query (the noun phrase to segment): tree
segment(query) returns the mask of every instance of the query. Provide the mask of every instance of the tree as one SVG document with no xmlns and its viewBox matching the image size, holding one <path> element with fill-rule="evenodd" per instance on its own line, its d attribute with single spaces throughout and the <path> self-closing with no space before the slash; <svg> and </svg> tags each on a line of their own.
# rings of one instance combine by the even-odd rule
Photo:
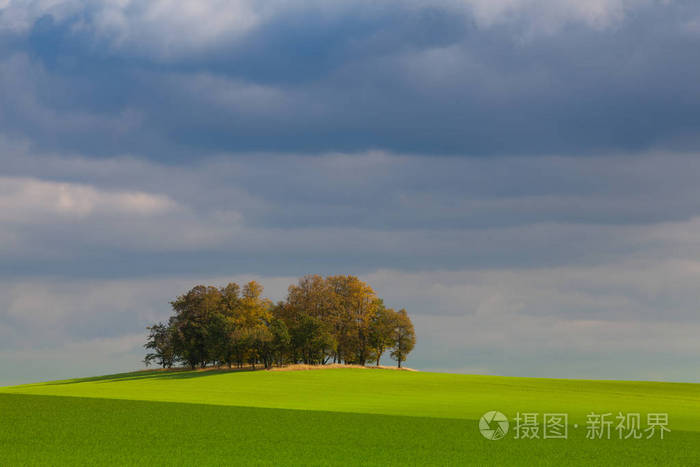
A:
<svg viewBox="0 0 700 467">
<path fill-rule="evenodd" d="M 239 312 L 242 305 L 242 302 L 240 294 L 240 287 L 234 282 L 228 284 L 220 289 L 221 301 L 221 312 L 227 317 L 235 317 Z"/>
<path fill-rule="evenodd" d="M 330 336 L 332 329 L 332 315 L 334 308 L 334 297 L 328 283 L 323 277 L 316 275 L 306 275 L 299 279 L 297 283 L 289 286 L 286 302 L 277 306 L 277 315 L 284 320 L 289 328 L 292 346 L 292 360 L 300 359 L 306 363 L 320 362 L 325 363 L 327 358 L 334 350 L 333 340 Z M 330 349 L 325 354 L 318 355 L 322 348 Z M 320 334 L 324 334 L 320 341 L 313 342 Z"/>
<path fill-rule="evenodd" d="M 290 347 L 291 339 L 288 328 L 283 320 L 277 318 L 273 318 L 268 325 L 268 327 L 273 337 L 272 344 L 272 362 L 281 365 L 284 363 L 285 355 Z"/>
<path fill-rule="evenodd" d="M 343 361 L 364 365 L 370 356 L 369 335 L 369 325 L 376 308 L 376 295 L 371 287 L 354 276 L 341 276 L 331 276 L 326 279 L 333 294 L 332 301 L 333 306 L 332 323 L 334 330 L 334 336 L 337 342 L 337 362 Z"/>
<path fill-rule="evenodd" d="M 221 313 L 221 294 L 218 288 L 199 285 L 170 303 L 176 313 L 172 322 L 174 329 L 173 340 L 175 351 L 193 370 L 196 366 L 206 366 L 207 362 L 217 360 L 215 355 L 217 344 L 213 332 L 216 328 L 216 323 L 221 322 L 216 315 Z"/>
<path fill-rule="evenodd" d="M 381 357 L 387 348 L 391 347 L 393 343 L 393 332 L 397 324 L 397 313 L 392 309 L 385 307 L 382 300 L 378 299 L 375 313 L 371 320 L 369 330 L 369 343 L 374 354 L 372 358 L 376 361 L 376 365 L 379 366 Z"/>
<path fill-rule="evenodd" d="M 220 289 L 221 300 L 220 305 L 220 312 L 217 318 L 219 329 L 217 330 L 215 339 L 218 345 L 218 361 L 225 364 L 230 368 L 235 359 L 235 353 L 234 344 L 232 338 L 233 333 L 236 328 L 237 319 L 240 313 L 242 306 L 242 302 L 240 294 L 240 288 L 238 284 L 232 282 Z"/>
<path fill-rule="evenodd" d="M 270 301 L 262 297 L 263 286 L 255 281 L 252 281 L 244 286 L 238 309 L 234 319 L 238 326 L 246 328 L 253 328 L 261 323 L 265 319 L 269 317 L 269 311 L 272 305 Z"/>
<path fill-rule="evenodd" d="M 251 334 L 250 329 L 240 327 L 233 330 L 230 335 L 230 350 L 231 352 L 229 357 L 230 361 L 236 361 L 238 368 L 242 367 L 244 362 L 249 359 L 252 347 L 253 347 L 253 337 Z"/>
<path fill-rule="evenodd" d="M 253 366 L 261 362 L 266 368 L 287 362 L 314 364 L 326 364 L 332 357 L 335 362 L 367 364 L 376 361 L 378 366 L 383 355 L 389 347 L 401 366 L 415 341 L 412 326 L 404 310 L 399 314 L 384 306 L 371 287 L 354 276 L 344 275 L 326 277 L 307 275 L 289 287 L 287 299 L 273 306 L 271 301 L 262 296 L 263 287 L 253 280 L 241 288 L 234 282 L 220 288 L 202 285 L 196 286 L 171 302 L 174 313 L 167 324 L 158 323 L 148 328 L 150 333 L 145 347 L 149 350 L 145 358 L 146 365 L 155 362 L 167 368 L 178 362 L 194 368 L 211 364 L 232 366 L 234 362 L 240 367 L 246 362 Z"/>
<path fill-rule="evenodd" d="M 335 306 L 335 297 L 328 281 L 322 277 L 317 275 L 307 275 L 299 279 L 296 285 L 289 286 L 288 291 L 287 302 L 291 307 L 308 315 L 319 319 L 325 322 L 328 322 Z"/>
<path fill-rule="evenodd" d="M 331 355 L 336 345 L 335 340 L 322 321 L 318 318 L 303 314 L 290 330 L 291 342 L 295 354 L 294 359 L 301 357 L 301 361 L 306 364 L 325 364 L 327 361 L 327 356 Z"/>
<path fill-rule="evenodd" d="M 149 334 L 147 341 L 144 347 L 153 351 L 146 354 L 144 362 L 148 367 L 154 361 L 163 368 L 171 368 L 175 361 L 176 357 L 173 342 L 173 330 L 171 326 L 162 323 L 158 323 L 154 325 L 147 327 Z"/>
<path fill-rule="evenodd" d="M 391 355 L 398 363 L 398 367 L 401 368 L 401 363 L 406 360 L 407 355 L 413 350 L 416 340 L 414 327 L 410 319 L 407 314 L 405 309 L 400 309 L 396 315 L 396 319 L 392 333 L 392 337 L 393 345 Z"/>
</svg>

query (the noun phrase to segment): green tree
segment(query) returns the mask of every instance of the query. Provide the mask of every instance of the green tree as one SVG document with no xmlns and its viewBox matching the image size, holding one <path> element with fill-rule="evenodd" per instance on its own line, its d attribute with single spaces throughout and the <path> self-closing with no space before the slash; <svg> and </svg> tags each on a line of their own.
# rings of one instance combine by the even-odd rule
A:
<svg viewBox="0 0 700 467">
<path fill-rule="evenodd" d="M 230 351 L 231 351 L 229 359 L 237 364 L 240 369 L 245 361 L 249 361 L 253 344 L 253 336 L 252 336 L 249 328 L 236 327 L 230 334 Z"/>
<path fill-rule="evenodd" d="M 396 315 L 396 319 L 392 334 L 393 347 L 391 353 L 392 358 L 398 362 L 398 367 L 401 368 L 401 363 L 406 360 L 407 356 L 414 348 L 416 341 L 414 327 L 410 319 L 407 314 L 405 309 L 400 309 Z"/>
<path fill-rule="evenodd" d="M 369 340 L 371 348 L 373 352 L 373 357 L 378 367 L 380 364 L 380 360 L 386 349 L 393 345 L 393 332 L 397 324 L 397 313 L 392 309 L 385 307 L 382 300 L 378 299 L 376 306 L 376 310 L 370 322 L 369 331 Z"/>
<path fill-rule="evenodd" d="M 218 343 L 218 349 L 219 361 L 225 364 L 230 368 L 235 360 L 235 351 L 232 336 L 238 322 L 242 306 L 242 300 L 240 294 L 241 290 L 238 284 L 231 282 L 220 289 L 221 298 L 220 307 L 220 311 L 218 319 L 218 330 L 216 339 Z"/>
<path fill-rule="evenodd" d="M 323 364 L 327 363 L 327 357 L 333 353 L 336 344 L 335 340 L 322 321 L 318 318 L 303 314 L 290 330 L 292 346 L 295 351 L 295 360 L 300 357 L 302 362 L 308 364 Z"/>
<path fill-rule="evenodd" d="M 221 310 L 221 294 L 218 288 L 199 285 L 170 303 L 176 313 L 172 322 L 174 329 L 173 339 L 175 351 L 181 358 L 185 362 L 193 369 L 197 366 L 206 366 L 207 362 L 216 360 L 217 334 L 213 332 L 221 321 L 217 318 Z"/>
<path fill-rule="evenodd" d="M 272 347 L 272 356 L 273 362 L 279 365 L 283 364 L 291 343 L 291 339 L 288 328 L 283 320 L 277 318 L 273 318 L 268 325 L 269 329 L 273 336 Z"/>
<path fill-rule="evenodd" d="M 152 326 L 146 327 L 149 331 L 147 342 L 143 347 L 153 351 L 147 353 L 143 362 L 148 366 L 154 361 L 163 368 L 171 368 L 176 359 L 175 351 L 173 341 L 173 330 L 172 326 L 161 323 L 157 323 Z"/>
<path fill-rule="evenodd" d="M 262 323 L 250 329 L 251 343 L 252 347 L 251 351 L 251 364 L 255 369 L 255 363 L 258 361 L 262 362 L 265 368 L 267 369 L 271 367 L 273 362 L 275 346 L 275 337 L 268 327 Z"/>
<path fill-rule="evenodd" d="M 235 317 L 240 311 L 242 304 L 242 299 L 240 295 L 240 288 L 238 284 L 232 282 L 228 284 L 220 289 L 221 301 L 221 312 L 227 317 Z"/>
</svg>

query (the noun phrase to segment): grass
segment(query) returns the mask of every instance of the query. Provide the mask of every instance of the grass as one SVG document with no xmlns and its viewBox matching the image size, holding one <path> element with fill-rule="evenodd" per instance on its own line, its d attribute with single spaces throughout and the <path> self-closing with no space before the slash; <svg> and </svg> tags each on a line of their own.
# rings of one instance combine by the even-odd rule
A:
<svg viewBox="0 0 700 467">
<path fill-rule="evenodd" d="M 331 369 L 323 371 L 251 372 L 143 372 L 0 388 L 0 465 L 35 464 L 277 464 L 482 464 L 598 464 L 696 464 L 700 458 L 700 384 L 560 380 L 353 369 Z M 488 410 L 499 410 L 512 419 L 517 412 L 561 412 L 569 414 L 569 440 L 515 440 L 510 432 L 506 439 L 491 442 L 479 435 L 477 419 Z M 664 440 L 591 440 L 585 439 L 586 414 L 593 413 L 667 412 L 671 431 Z"/>
</svg>

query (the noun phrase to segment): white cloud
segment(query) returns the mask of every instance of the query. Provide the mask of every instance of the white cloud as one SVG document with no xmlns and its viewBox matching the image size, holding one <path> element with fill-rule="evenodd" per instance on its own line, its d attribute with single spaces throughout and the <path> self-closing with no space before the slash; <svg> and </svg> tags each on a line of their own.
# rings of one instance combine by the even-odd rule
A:
<svg viewBox="0 0 700 467">
<path fill-rule="evenodd" d="M 51 0 L 0 0 L 0 33 L 5 32 L 17 34 L 25 33 L 31 28 L 35 21 L 45 15 L 53 16 L 56 20 L 61 20 L 85 6 L 86 2 L 81 1 Z"/>
<path fill-rule="evenodd" d="M 235 209 L 216 209 L 202 213 L 178 203 L 167 195 L 136 190 L 105 190 L 89 184 L 52 181 L 20 177 L 0 177 L 0 238 L 5 237 L 9 243 L 0 245 L 0 253 L 12 257 L 62 257 L 92 246 L 133 250 L 182 250 L 197 249 L 211 245 L 219 245 L 235 236 L 241 227 L 242 217 Z"/>
<path fill-rule="evenodd" d="M 568 23 L 581 23 L 591 27 L 598 28 L 608 27 L 622 20 L 629 11 L 639 7 L 649 5 L 651 0 L 588 0 L 584 1 L 570 0 L 460 0 L 472 11 L 479 25 L 487 27 L 511 21 L 523 21 L 530 25 L 530 33 L 549 33 L 557 31 Z"/>
<path fill-rule="evenodd" d="M 237 40 L 276 18 L 289 14 L 305 14 L 310 22 L 346 15 L 348 11 L 382 11 L 389 6 L 361 0 L 331 2 L 314 0 L 305 0 L 291 3 L 281 0 L 258 2 L 251 0 L 158 0 L 146 2 L 135 0 L 101 0 L 96 2 L 47 0 L 3 0 L 0 4 L 0 31 L 16 34 L 25 34 L 40 17 L 48 15 L 58 22 L 71 18 L 74 32 L 88 31 L 99 41 L 105 41 L 115 50 L 126 50 L 137 55 L 147 55 L 166 60 L 203 52 Z M 651 0 L 441 0 L 431 2 L 413 1 L 403 5 L 408 8 L 417 9 L 431 6 L 451 10 L 467 10 L 475 19 L 478 25 L 485 28 L 509 22 L 523 22 L 528 25 L 529 34 L 551 33 L 572 22 L 581 23 L 594 28 L 608 27 L 623 19 L 629 10 L 650 4 Z"/>
<path fill-rule="evenodd" d="M 141 332 L 116 337 L 98 338 L 93 338 L 80 341 L 67 342 L 42 348 L 23 349 L 20 354 L 16 352 L 0 352 L 0 359 L 20 358 L 24 360 L 49 362 L 53 364 L 74 360 L 90 361 L 113 357 L 120 354 L 131 353 L 135 350 L 143 348 L 144 336 Z"/>
<path fill-rule="evenodd" d="M 0 177 L 0 223 L 45 224 L 61 219 L 81 219 L 96 215 L 127 215 L 145 216 L 159 214 L 178 209 L 177 204 L 166 196 L 136 191 L 121 191 L 112 192 L 101 190 L 93 186 L 82 184 L 49 181 L 27 178 Z"/>
<path fill-rule="evenodd" d="M 92 376 L 123 371 L 131 371 L 138 367 L 142 354 L 144 336 L 140 333 L 113 337 L 88 339 L 77 341 L 68 340 L 47 346 L 18 350 L 0 351 L 0 365 L 3 369 L 3 374 L 0 374 L 0 385 L 8 385 L 68 378 Z"/>
<path fill-rule="evenodd" d="M 28 33 L 36 21 L 43 17 L 51 17 L 57 24 L 68 20 L 73 33 L 87 32 L 93 35 L 96 41 L 104 41 L 115 50 L 125 49 L 137 55 L 151 55 L 165 59 L 187 55 L 218 46 L 223 42 L 234 40 L 251 31 L 285 2 L 257 2 L 250 0 L 189 0 L 185 1 L 159 0 L 144 2 L 133 0 L 103 0 L 88 2 L 81 0 L 3 0 L 0 4 L 0 32 L 23 35 Z"/>
<path fill-rule="evenodd" d="M 700 350 L 700 317 L 697 313 L 697 304 L 700 300 L 697 285 L 700 281 L 700 256 L 692 260 L 648 261 L 629 261 L 592 267 L 580 266 L 550 268 L 407 272 L 386 270 L 363 276 L 389 304 L 398 307 L 405 306 L 414 318 L 419 339 L 413 360 L 413 366 L 432 368 L 485 368 L 490 373 L 530 376 L 589 378 L 675 379 L 696 380 L 698 365 L 687 367 Z"/>
<path fill-rule="evenodd" d="M 599 262 L 632 255 L 656 258 L 700 253 L 700 225 L 696 212 L 698 159 L 688 154 L 657 154 L 576 158 L 546 157 L 476 159 L 392 155 L 384 152 L 314 155 L 254 154 L 208 159 L 193 165 L 164 165 L 128 157 L 95 160 L 58 154 L 35 155 L 28 145 L 0 139 L 1 158 L 6 175 L 0 178 L 0 235 L 7 240 L 2 249 L 7 254 L 17 255 L 17 241 L 26 244 L 21 252 L 26 259 L 40 257 L 50 249 L 63 254 L 80 254 L 84 245 L 98 245 L 103 248 L 144 251 L 222 251 L 247 254 L 294 254 L 308 256 L 406 257 L 409 263 L 458 266 L 467 262 L 476 268 L 487 264 L 560 264 L 564 262 Z"/>
<path fill-rule="evenodd" d="M 223 42 L 235 39 L 250 31 L 263 21 L 267 8 L 264 2 L 257 2 L 249 0 L 189 0 L 185 1 L 161 0 L 146 2 L 131 0 L 103 1 L 96 12 L 93 24 L 84 24 L 83 27 L 93 29 L 97 37 L 106 39 L 116 48 L 128 47 L 135 52 L 141 51 L 154 52 L 163 58 L 182 56 L 211 47 L 215 47 Z"/>
<path fill-rule="evenodd" d="M 506 268 L 466 271 L 441 271 L 421 272 L 379 271 L 368 276 L 369 280 L 393 302 L 399 302 L 402 296 L 405 304 L 417 306 L 425 315 L 472 316 L 478 319 L 491 317 L 499 318 L 523 315 L 555 320 L 564 317 L 568 320 L 579 322 L 629 321 L 649 323 L 669 321 L 700 324 L 700 318 L 695 311 L 698 294 L 696 285 L 700 282 L 700 255 L 696 254 L 691 258 L 679 259 L 629 259 L 592 266 L 587 265 L 514 269 Z"/>
</svg>

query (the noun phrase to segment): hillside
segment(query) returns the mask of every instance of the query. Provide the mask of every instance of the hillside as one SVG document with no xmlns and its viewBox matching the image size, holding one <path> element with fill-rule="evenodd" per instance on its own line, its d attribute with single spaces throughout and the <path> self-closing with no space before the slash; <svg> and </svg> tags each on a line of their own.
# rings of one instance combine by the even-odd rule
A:
<svg viewBox="0 0 700 467">
<path fill-rule="evenodd" d="M 230 461 L 277 463 L 283 460 L 294 463 L 398 463 L 495 462 L 495 458 L 517 462 L 536 457 L 538 462 L 602 464 L 613 455 L 636 463 L 673 462 L 681 464 L 700 457 L 700 384 L 563 380 L 351 369 L 331 369 L 323 371 L 166 372 L 150 371 L 0 388 L 0 412 L 5 422 L 0 429 L 0 442 L 15 449 L 0 451 L 0 464 L 22 460 L 80 462 L 96 456 L 103 461 L 149 463 L 166 461 L 165 453 L 175 449 L 180 463 L 188 459 L 202 463 Z M 515 440 L 511 434 L 498 442 L 484 439 L 478 429 L 478 419 L 489 410 L 500 410 L 512 420 L 519 413 L 568 413 L 569 440 Z M 668 413 L 670 433 L 663 439 L 643 439 L 586 439 L 586 416 L 590 413 Z"/>
</svg>

